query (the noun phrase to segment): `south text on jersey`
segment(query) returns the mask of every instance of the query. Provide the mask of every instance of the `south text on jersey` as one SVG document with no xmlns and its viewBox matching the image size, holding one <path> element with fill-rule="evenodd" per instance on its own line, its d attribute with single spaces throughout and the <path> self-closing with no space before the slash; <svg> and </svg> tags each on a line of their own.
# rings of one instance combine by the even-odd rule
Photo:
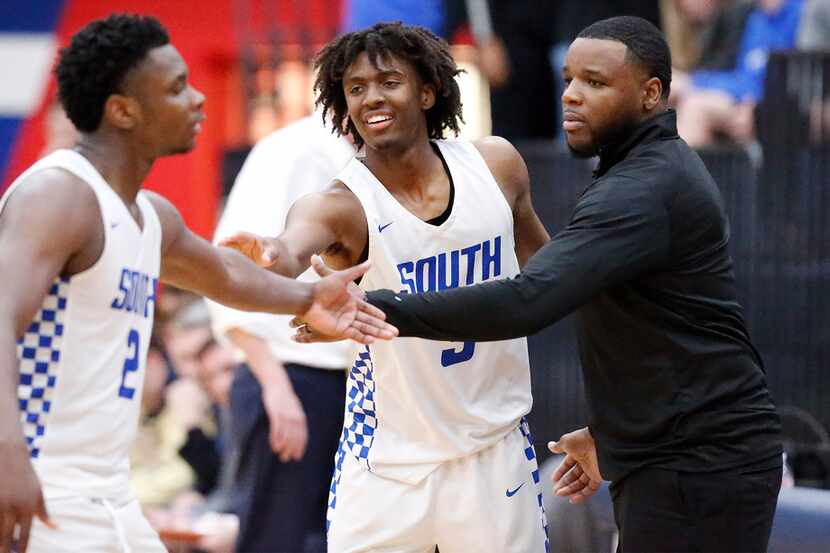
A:
<svg viewBox="0 0 830 553">
<path fill-rule="evenodd" d="M 400 293 L 416 293 L 455 288 L 461 285 L 470 285 L 501 276 L 501 235 L 496 237 L 463 248 L 440 253 L 413 261 L 400 262 L 397 266 L 403 288 Z"/>
<path fill-rule="evenodd" d="M 152 316 L 151 303 L 155 307 L 158 278 L 124 267 L 121 272 L 118 289 L 116 295 L 111 304 L 112 309 L 126 311 L 145 318 Z"/>
</svg>

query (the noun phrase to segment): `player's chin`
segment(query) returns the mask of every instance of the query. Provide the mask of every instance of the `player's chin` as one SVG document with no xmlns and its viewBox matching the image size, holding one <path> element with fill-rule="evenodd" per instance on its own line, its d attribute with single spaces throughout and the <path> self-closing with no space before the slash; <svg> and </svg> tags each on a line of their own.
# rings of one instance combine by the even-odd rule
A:
<svg viewBox="0 0 830 553">
<path fill-rule="evenodd" d="M 190 152 L 195 148 L 196 144 L 195 136 L 189 138 L 181 143 L 173 146 L 168 150 L 168 155 L 186 154 Z"/>
</svg>

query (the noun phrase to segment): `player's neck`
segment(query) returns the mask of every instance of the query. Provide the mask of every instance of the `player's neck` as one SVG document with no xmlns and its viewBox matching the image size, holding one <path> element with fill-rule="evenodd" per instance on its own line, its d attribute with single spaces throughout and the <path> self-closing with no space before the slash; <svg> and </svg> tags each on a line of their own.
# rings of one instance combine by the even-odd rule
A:
<svg viewBox="0 0 830 553">
<path fill-rule="evenodd" d="M 96 132 L 92 134 L 82 134 L 78 140 L 74 149 L 90 161 L 108 184 L 128 205 L 133 204 L 144 180 L 152 167 L 154 160 L 144 155 L 133 145 L 125 142 L 118 137 L 105 136 Z"/>
<path fill-rule="evenodd" d="M 384 186 L 391 190 L 415 191 L 427 189 L 434 181 L 436 173 L 443 173 L 443 167 L 440 160 L 432 149 L 428 140 L 421 140 L 404 149 L 385 149 L 381 150 L 366 148 L 366 165 Z"/>
</svg>

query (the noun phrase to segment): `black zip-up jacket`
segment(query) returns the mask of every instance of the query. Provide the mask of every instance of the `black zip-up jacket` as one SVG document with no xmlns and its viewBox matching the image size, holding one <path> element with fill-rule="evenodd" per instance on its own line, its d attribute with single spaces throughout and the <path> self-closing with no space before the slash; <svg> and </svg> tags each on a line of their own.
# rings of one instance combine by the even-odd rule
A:
<svg viewBox="0 0 830 553">
<path fill-rule="evenodd" d="M 418 295 L 379 291 L 370 292 L 369 301 L 383 310 L 402 335 L 454 341 L 490 341 L 530 335 L 576 311 L 579 342 L 589 414 L 589 425 L 596 442 L 603 477 L 616 482 L 632 471 L 646 465 L 693 472 L 726 470 L 760 462 L 780 465 L 780 422 L 768 390 L 761 357 L 750 341 L 736 296 L 732 259 L 728 250 L 729 226 L 719 190 L 700 158 L 677 136 L 675 112 L 669 110 L 641 124 L 622 144 L 600 151 L 600 161 L 593 180 L 580 197 L 568 226 L 533 256 L 516 278 Z"/>
</svg>

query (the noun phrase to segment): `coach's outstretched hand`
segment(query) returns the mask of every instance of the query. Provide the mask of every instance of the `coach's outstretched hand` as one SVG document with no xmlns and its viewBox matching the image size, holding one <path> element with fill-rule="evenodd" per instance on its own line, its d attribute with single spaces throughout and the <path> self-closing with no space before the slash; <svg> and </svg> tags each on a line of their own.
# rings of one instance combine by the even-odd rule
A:
<svg viewBox="0 0 830 553">
<path fill-rule="evenodd" d="M 580 503 L 584 501 L 599 489 L 602 479 L 599 469 L 595 444 L 589 429 L 586 427 L 561 436 L 558 442 L 549 442 L 548 446 L 551 452 L 567 455 L 553 473 L 554 491 L 557 496 L 568 497 L 571 503 Z"/>
<path fill-rule="evenodd" d="M 30 463 L 28 449 L 23 441 L 18 444 L 8 444 L 8 446 L 0 446 L 0 456 L 3 460 L 3 471 L 0 477 L 0 553 L 7 553 L 11 551 L 18 553 L 25 553 L 28 547 L 29 536 L 33 518 L 38 517 L 46 526 L 54 527 L 47 513 L 39 481 Z"/>
<path fill-rule="evenodd" d="M 385 315 L 382 311 L 366 302 L 362 291 L 352 283 L 369 269 L 370 262 L 366 262 L 342 271 L 329 271 L 321 280 L 313 285 L 313 303 L 307 311 L 298 315 L 306 324 L 331 339 L 339 339 L 348 338 L 364 344 L 370 344 L 376 339 L 391 339 L 398 335 L 397 329 L 385 322 Z M 312 264 L 317 269 L 322 262 L 317 255 L 313 257 Z"/>
</svg>

